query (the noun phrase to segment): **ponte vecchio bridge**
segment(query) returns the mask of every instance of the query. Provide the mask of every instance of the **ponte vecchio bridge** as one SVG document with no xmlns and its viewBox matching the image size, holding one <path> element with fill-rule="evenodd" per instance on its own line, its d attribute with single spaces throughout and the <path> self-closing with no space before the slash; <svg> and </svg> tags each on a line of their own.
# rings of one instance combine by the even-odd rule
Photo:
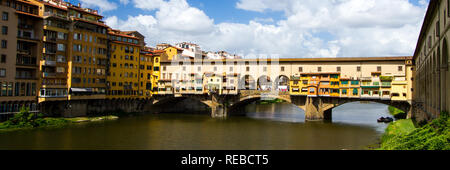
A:
<svg viewBox="0 0 450 170">
<path fill-rule="evenodd" d="M 306 120 L 323 120 L 331 119 L 332 109 L 346 103 L 358 101 L 371 101 L 393 106 L 403 110 L 411 116 L 412 81 L 414 67 L 412 63 L 412 57 L 368 57 L 364 58 L 316 58 L 294 59 L 246 59 L 224 60 L 179 59 L 170 61 L 162 59 L 161 64 L 161 73 L 159 78 L 158 89 L 153 96 L 152 104 L 156 106 L 160 104 L 174 102 L 175 100 L 188 98 L 196 100 L 208 106 L 213 117 L 221 117 L 241 113 L 245 105 L 258 100 L 275 99 L 281 99 L 296 105 L 305 111 Z"/>
</svg>

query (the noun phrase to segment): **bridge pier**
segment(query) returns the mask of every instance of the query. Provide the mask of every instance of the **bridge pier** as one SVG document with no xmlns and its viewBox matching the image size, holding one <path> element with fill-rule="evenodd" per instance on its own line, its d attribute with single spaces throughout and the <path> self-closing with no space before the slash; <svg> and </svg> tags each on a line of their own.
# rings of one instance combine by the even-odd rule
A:
<svg viewBox="0 0 450 170">
<path fill-rule="evenodd" d="M 332 117 L 332 109 L 329 109 L 325 108 L 323 102 L 321 98 L 319 98 L 307 97 L 305 107 L 305 120 L 308 121 L 331 121 Z"/>
<path fill-rule="evenodd" d="M 227 117 L 227 114 L 228 108 L 223 106 L 224 105 L 218 105 L 220 106 L 211 107 L 211 117 L 216 118 L 222 118 Z"/>
</svg>

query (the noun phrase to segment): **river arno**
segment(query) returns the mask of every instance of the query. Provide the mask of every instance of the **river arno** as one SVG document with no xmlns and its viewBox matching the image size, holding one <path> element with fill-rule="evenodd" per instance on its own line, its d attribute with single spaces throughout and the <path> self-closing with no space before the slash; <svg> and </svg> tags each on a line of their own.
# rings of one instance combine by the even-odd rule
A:
<svg viewBox="0 0 450 170">
<path fill-rule="evenodd" d="M 180 114 L 162 114 L 120 118 L 119 120 L 104 122 L 73 125 L 64 128 L 42 129 L 0 133 L 0 149 L 89 149 L 101 150 L 105 149 L 160 150 L 172 149 L 177 150 L 191 150 L 196 149 L 209 150 L 315 150 L 330 149 L 334 150 L 349 149 L 365 149 L 367 145 L 376 143 L 387 125 L 377 123 L 376 119 L 382 116 L 388 116 L 388 110 L 386 105 L 371 103 L 367 104 L 351 103 L 333 109 L 333 123 L 313 122 L 305 123 L 303 111 L 292 105 L 282 103 L 280 104 L 254 105 L 247 106 L 248 113 L 246 117 L 230 117 L 226 119 L 214 119 L 206 115 Z"/>
</svg>

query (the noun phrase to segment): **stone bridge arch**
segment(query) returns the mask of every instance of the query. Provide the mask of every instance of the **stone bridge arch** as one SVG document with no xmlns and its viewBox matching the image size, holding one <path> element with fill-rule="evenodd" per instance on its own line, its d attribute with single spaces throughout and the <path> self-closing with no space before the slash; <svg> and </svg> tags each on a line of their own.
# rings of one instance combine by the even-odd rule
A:
<svg viewBox="0 0 450 170">
<path fill-rule="evenodd" d="M 325 98 L 307 98 L 305 105 L 305 118 L 308 120 L 332 120 L 332 109 L 336 108 L 336 107 L 344 105 L 348 103 L 365 101 L 369 102 L 373 102 L 382 104 L 395 107 L 405 112 L 409 117 L 411 114 L 411 104 L 406 101 L 401 101 L 379 100 L 369 100 L 355 99 L 347 98 L 349 99 L 324 97 Z"/>
<path fill-rule="evenodd" d="M 217 106 L 219 105 L 218 102 L 214 101 L 212 98 L 212 96 L 204 95 L 181 95 L 177 96 L 173 95 L 164 95 L 166 96 L 162 96 L 154 97 L 154 98 L 152 102 L 152 107 L 148 110 L 152 110 L 152 112 L 161 112 L 161 109 L 158 108 L 158 106 L 170 103 L 170 102 L 174 102 L 174 103 L 187 99 L 195 100 L 196 101 L 207 107 L 212 112 L 214 112 Z"/>
<path fill-rule="evenodd" d="M 237 98 L 233 100 L 228 102 L 228 106 L 227 115 L 242 115 L 245 111 L 245 106 L 259 100 L 264 99 L 279 99 L 284 101 L 288 103 L 295 104 L 291 99 L 290 95 L 288 94 L 279 94 L 278 92 L 274 93 L 268 92 L 263 92 L 255 90 L 251 91 L 249 91 L 241 92 L 241 95 Z M 302 109 L 304 108 L 299 107 Z"/>
</svg>

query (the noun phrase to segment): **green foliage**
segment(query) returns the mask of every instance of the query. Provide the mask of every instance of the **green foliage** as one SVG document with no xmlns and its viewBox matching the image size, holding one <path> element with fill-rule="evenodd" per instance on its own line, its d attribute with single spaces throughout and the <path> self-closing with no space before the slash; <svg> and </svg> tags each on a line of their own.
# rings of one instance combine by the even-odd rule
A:
<svg viewBox="0 0 450 170">
<path fill-rule="evenodd" d="M 31 113 L 29 112 L 29 108 L 22 107 L 19 113 L 15 114 L 13 117 L 6 121 L 0 124 L 0 129 L 14 129 L 31 128 L 47 126 L 56 126 L 65 125 L 70 122 L 69 121 L 64 119 L 56 118 L 42 118 L 45 116 L 42 114 L 37 114 Z"/>
<path fill-rule="evenodd" d="M 391 115 L 395 117 L 393 118 L 400 119 L 406 119 L 407 115 L 405 112 L 392 106 L 389 106 L 388 109 Z"/>
<path fill-rule="evenodd" d="M 391 76 L 380 76 L 380 80 L 383 81 L 392 81 L 393 79 L 393 77 Z"/>
<path fill-rule="evenodd" d="M 386 150 L 450 150 L 450 132 L 449 128 L 450 124 L 448 113 L 442 112 L 440 118 L 436 119 L 422 127 L 416 129 L 411 132 L 407 133 L 403 133 L 399 132 L 400 130 L 391 127 L 398 126 L 396 123 L 391 124 L 386 130 L 386 132 L 382 139 L 381 149 Z"/>
</svg>

